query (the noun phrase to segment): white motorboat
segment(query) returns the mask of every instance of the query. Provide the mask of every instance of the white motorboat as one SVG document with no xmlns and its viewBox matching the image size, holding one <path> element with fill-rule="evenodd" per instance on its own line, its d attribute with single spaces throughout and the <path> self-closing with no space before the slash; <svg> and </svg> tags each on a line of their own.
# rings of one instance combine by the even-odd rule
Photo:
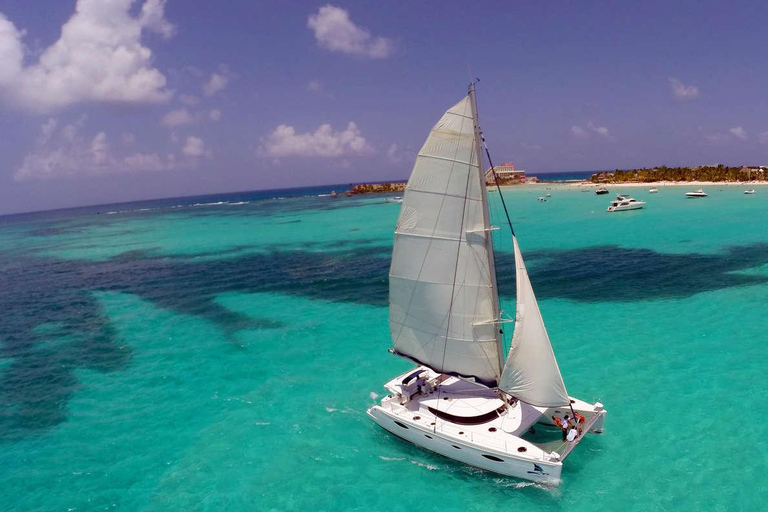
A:
<svg viewBox="0 0 768 512">
<path fill-rule="evenodd" d="M 392 198 L 388 198 L 384 201 L 387 203 L 399 203 L 397 204 L 403 203 L 403 198 L 399 196 L 397 196 Z"/>
<path fill-rule="evenodd" d="M 394 354 L 419 365 L 384 384 L 389 394 L 368 410 L 368 415 L 384 429 L 418 446 L 449 458 L 496 473 L 556 485 L 560 480 L 564 460 L 588 432 L 603 432 L 606 412 L 601 404 L 584 402 L 568 395 L 534 294 L 514 231 L 510 227 L 516 270 L 516 317 L 506 360 L 503 351 L 503 337 L 510 336 L 507 327 L 513 321 L 500 310 L 491 232 L 499 229 L 490 225 L 481 143 L 482 133 L 478 125 L 474 85 L 470 85 L 468 96 L 447 111 L 431 131 L 416 160 L 408 185 L 396 229 L 389 284 L 389 322 Z M 506 211 L 503 194 L 498 196 Z"/>
<path fill-rule="evenodd" d="M 600 187 L 596 189 L 595 192 L 598 195 L 602 195 L 610 193 L 608 192 L 610 191 L 606 188 L 604 187 Z"/>
<path fill-rule="evenodd" d="M 642 201 L 638 201 L 631 197 L 627 195 L 618 195 L 616 199 L 610 205 L 606 211 L 610 212 L 632 210 L 643 208 L 646 202 Z"/>
<path fill-rule="evenodd" d="M 687 192 L 684 194 L 688 197 L 692 198 L 707 197 L 708 193 L 707 195 L 703 190 L 704 189 L 698 189 L 698 190 L 691 192 Z"/>
<path fill-rule="evenodd" d="M 657 193 L 659 192 L 658 188 L 651 188 L 650 190 L 649 188 L 649 193 Z"/>
<path fill-rule="evenodd" d="M 744 191 L 744 194 L 755 194 L 755 190 L 753 189 L 749 189 Z"/>
<path fill-rule="evenodd" d="M 536 199 L 540 202 L 546 202 L 547 200 L 547 198 L 543 196 L 541 196 Z"/>
</svg>

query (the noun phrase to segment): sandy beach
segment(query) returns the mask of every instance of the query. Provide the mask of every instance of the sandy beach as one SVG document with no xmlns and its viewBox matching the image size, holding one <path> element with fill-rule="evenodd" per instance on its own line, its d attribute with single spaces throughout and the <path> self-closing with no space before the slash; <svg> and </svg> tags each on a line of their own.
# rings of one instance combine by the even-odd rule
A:
<svg viewBox="0 0 768 512">
<path fill-rule="evenodd" d="M 581 182 L 566 183 L 567 186 L 575 187 L 590 188 L 606 187 L 607 188 L 623 188 L 634 187 L 647 188 L 675 186 L 678 187 L 688 187 L 725 186 L 755 186 L 768 185 L 768 181 L 749 181 L 727 182 L 701 181 L 673 182 L 673 181 L 637 182 L 605 183 L 595 183 L 587 181 Z"/>
</svg>

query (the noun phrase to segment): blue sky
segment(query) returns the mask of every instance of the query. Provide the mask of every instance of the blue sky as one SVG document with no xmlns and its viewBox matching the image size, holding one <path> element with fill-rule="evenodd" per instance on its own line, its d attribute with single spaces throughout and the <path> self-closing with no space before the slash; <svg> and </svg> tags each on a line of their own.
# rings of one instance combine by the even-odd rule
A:
<svg viewBox="0 0 768 512">
<path fill-rule="evenodd" d="M 139 199 L 245 190 L 406 178 L 431 125 L 464 94 L 471 74 L 480 78 L 478 93 L 481 121 L 495 162 L 510 161 L 532 173 L 667 165 L 768 164 L 768 69 L 765 65 L 765 26 L 768 21 L 768 2 L 452 2 L 303 2 L 228 0 L 3 0 L 0 11 L 0 214 Z"/>
</svg>

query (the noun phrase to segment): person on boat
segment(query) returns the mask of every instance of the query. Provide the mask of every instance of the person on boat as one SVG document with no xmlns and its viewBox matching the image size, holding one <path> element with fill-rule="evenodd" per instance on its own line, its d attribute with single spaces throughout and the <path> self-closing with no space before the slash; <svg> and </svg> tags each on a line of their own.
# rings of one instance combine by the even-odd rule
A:
<svg viewBox="0 0 768 512">
<path fill-rule="evenodd" d="M 572 427 L 568 430 L 565 441 L 571 442 L 575 441 L 579 436 L 579 431 L 576 427 Z"/>
<path fill-rule="evenodd" d="M 564 443 L 567 439 L 567 434 L 569 426 L 569 417 L 567 414 L 561 419 L 554 415 L 552 417 L 554 424 L 562 430 L 562 436 Z"/>
</svg>

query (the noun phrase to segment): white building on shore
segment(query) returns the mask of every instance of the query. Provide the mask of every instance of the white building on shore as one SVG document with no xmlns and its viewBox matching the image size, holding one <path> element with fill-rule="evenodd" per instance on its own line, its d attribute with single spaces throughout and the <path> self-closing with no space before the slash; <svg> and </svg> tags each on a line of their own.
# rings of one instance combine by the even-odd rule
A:
<svg viewBox="0 0 768 512">
<path fill-rule="evenodd" d="M 488 169 L 486 173 L 486 181 L 493 181 L 493 172 L 495 172 L 499 179 L 504 181 L 511 180 L 519 180 L 523 181 L 526 178 L 524 170 L 517 170 L 512 162 L 506 162 Z"/>
</svg>

